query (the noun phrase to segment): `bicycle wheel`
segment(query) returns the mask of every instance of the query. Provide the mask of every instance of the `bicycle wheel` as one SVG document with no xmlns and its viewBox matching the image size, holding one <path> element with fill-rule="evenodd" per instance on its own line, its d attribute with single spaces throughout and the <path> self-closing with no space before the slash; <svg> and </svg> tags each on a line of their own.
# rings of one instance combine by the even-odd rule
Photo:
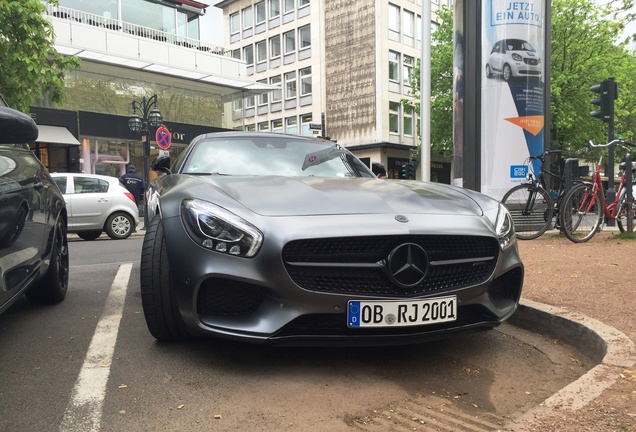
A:
<svg viewBox="0 0 636 432">
<path fill-rule="evenodd" d="M 617 209 L 615 219 L 620 232 L 624 233 L 627 232 L 627 218 L 628 212 L 627 195 L 625 190 L 623 190 L 617 202 Z M 636 227 L 636 184 L 632 185 L 633 196 L 632 209 L 633 219 L 632 228 Z"/>
<path fill-rule="evenodd" d="M 508 210 L 512 217 L 517 239 L 526 240 L 534 239 L 542 235 L 549 227 L 552 221 L 553 203 L 549 193 L 541 187 L 536 187 L 531 184 L 521 184 L 510 189 L 502 198 L 501 202 Z"/>
<path fill-rule="evenodd" d="M 603 200 L 599 190 L 594 193 L 594 185 L 590 184 L 580 184 L 572 187 L 564 198 L 560 211 L 562 220 L 561 225 L 562 230 L 568 239 L 576 243 L 580 243 L 585 242 L 592 238 L 601 226 L 603 219 Z"/>
</svg>

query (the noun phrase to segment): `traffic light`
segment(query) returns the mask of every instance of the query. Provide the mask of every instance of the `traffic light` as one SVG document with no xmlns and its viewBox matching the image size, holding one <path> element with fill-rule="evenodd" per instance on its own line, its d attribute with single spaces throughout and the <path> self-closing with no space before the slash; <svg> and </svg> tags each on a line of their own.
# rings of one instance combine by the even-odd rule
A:
<svg viewBox="0 0 636 432">
<path fill-rule="evenodd" d="M 409 162 L 402 164 L 402 178 L 409 179 L 411 179 L 411 165 Z"/>
<path fill-rule="evenodd" d="M 599 97 L 591 99 L 591 103 L 600 107 L 601 109 L 590 112 L 591 117 L 600 119 L 605 122 L 608 123 L 614 119 L 614 100 L 616 100 L 618 95 L 618 89 L 613 77 L 603 81 L 599 84 L 590 87 L 590 90 L 595 93 L 599 94 Z"/>
</svg>

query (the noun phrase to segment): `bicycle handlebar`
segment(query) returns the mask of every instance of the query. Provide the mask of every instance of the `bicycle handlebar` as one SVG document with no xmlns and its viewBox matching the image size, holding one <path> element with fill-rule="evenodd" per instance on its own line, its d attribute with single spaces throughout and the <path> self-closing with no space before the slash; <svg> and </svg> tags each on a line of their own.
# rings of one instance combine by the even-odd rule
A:
<svg viewBox="0 0 636 432">
<path fill-rule="evenodd" d="M 627 145 L 632 147 L 636 147 L 636 144 L 629 142 L 624 141 L 620 139 L 615 139 L 608 143 L 604 144 L 595 144 L 590 140 L 588 141 L 587 146 L 591 148 L 605 148 L 609 147 L 613 145 L 618 145 L 622 147 L 627 150 L 628 149 L 624 146 Z"/>
<path fill-rule="evenodd" d="M 559 149 L 553 149 L 551 150 L 547 150 L 542 153 L 538 155 L 532 156 L 529 157 L 530 160 L 534 160 L 539 159 L 543 161 L 544 157 L 551 154 L 561 154 L 563 150 Z"/>
</svg>

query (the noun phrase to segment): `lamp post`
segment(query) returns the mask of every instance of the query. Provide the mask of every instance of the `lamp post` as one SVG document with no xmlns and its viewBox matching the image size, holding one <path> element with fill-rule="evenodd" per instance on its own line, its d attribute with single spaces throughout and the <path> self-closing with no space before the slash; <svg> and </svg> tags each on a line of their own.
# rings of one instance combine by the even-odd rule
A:
<svg viewBox="0 0 636 432">
<path fill-rule="evenodd" d="M 156 128 L 162 124 L 162 116 L 157 106 L 157 96 L 156 94 L 148 99 L 144 96 L 141 102 L 133 100 L 132 105 L 133 112 L 129 119 L 128 124 L 130 130 L 136 134 L 143 132 L 143 154 L 144 162 L 143 171 L 144 191 L 147 190 L 149 183 L 149 167 L 150 145 L 150 133 L 149 126 Z M 147 200 L 144 192 L 144 226 L 148 227 L 148 217 Z"/>
</svg>

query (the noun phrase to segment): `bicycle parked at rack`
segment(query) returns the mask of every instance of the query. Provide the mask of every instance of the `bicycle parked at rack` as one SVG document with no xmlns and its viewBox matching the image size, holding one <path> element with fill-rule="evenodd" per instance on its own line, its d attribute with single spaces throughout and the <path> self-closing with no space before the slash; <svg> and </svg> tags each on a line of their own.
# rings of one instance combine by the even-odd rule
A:
<svg viewBox="0 0 636 432">
<path fill-rule="evenodd" d="M 621 176 L 615 202 L 608 204 L 606 200 L 600 172 L 602 164 L 603 154 L 600 158 L 595 168 L 592 181 L 578 184 L 570 189 L 564 198 L 562 204 L 562 230 L 568 239 L 576 243 L 581 243 L 590 240 L 597 232 L 602 230 L 603 224 L 610 220 L 616 220 L 619 230 L 625 233 L 627 226 L 628 207 L 625 169 L 628 169 L 623 162 L 619 165 Z M 606 144 L 594 145 L 591 141 L 587 142 L 590 148 L 606 148 L 616 144 L 629 152 L 628 146 L 636 148 L 636 144 L 630 143 L 618 139 Z M 635 208 L 636 198 L 631 205 Z M 636 171 L 633 163 L 632 172 Z M 632 191 L 634 191 L 634 183 L 632 183 Z"/>
<path fill-rule="evenodd" d="M 526 181 L 509 189 L 500 201 L 508 210 L 512 217 L 517 238 L 523 240 L 535 239 L 550 229 L 559 225 L 559 204 L 564 193 L 565 182 L 563 176 L 552 172 L 545 168 L 545 158 L 549 155 L 561 155 L 561 150 L 545 150 L 542 154 L 528 157 L 524 163 L 530 170 Z M 545 175 L 558 180 L 558 188 L 555 192 L 555 198 L 546 190 Z M 532 164 L 534 160 L 539 160 L 541 164 L 539 174 L 534 178 Z"/>
</svg>

